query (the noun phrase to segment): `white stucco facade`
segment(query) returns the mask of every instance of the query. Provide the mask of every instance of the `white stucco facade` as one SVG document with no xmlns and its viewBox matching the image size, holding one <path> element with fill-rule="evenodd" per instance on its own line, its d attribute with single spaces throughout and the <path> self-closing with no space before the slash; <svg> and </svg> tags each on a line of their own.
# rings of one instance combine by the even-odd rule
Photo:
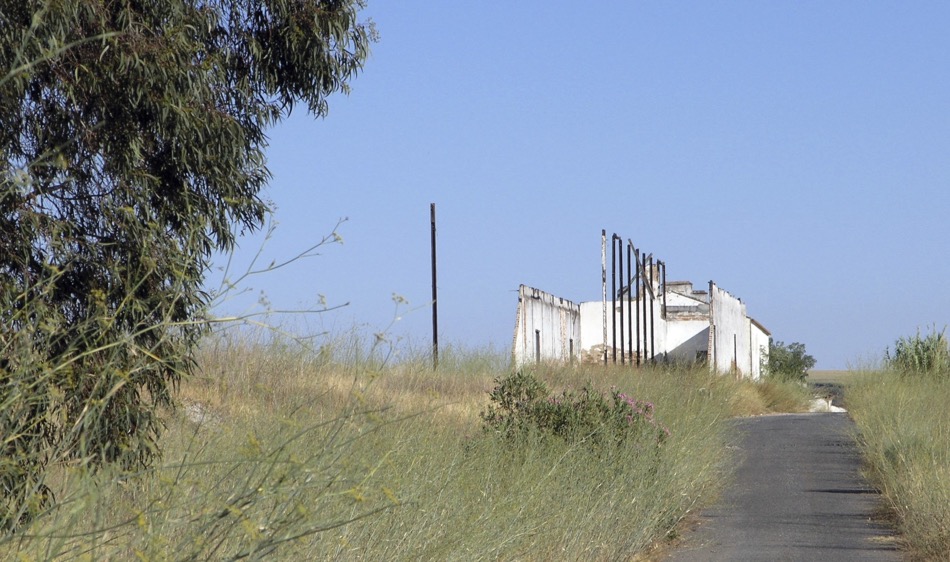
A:
<svg viewBox="0 0 950 562">
<path fill-rule="evenodd" d="M 666 281 L 666 263 L 638 250 L 627 240 L 628 267 L 626 272 L 614 252 L 610 277 L 607 273 L 607 231 L 602 231 L 601 242 L 602 276 L 601 299 L 578 304 L 523 284 L 519 290 L 518 310 L 512 349 L 512 362 L 517 367 L 530 363 L 561 362 L 636 364 L 663 362 L 700 363 L 719 373 L 754 379 L 761 378 L 763 364 L 768 362 L 769 331 L 747 314 L 746 304 L 711 281 L 699 291 L 688 281 Z M 623 248 L 622 239 L 614 233 L 612 240 L 615 253 L 618 241 Z M 636 272 L 631 275 L 631 263 L 635 265 Z"/>
<path fill-rule="evenodd" d="M 512 362 L 517 368 L 526 364 L 544 362 L 572 362 L 580 359 L 581 345 L 581 327 L 579 306 L 572 302 L 537 289 L 521 285 L 519 289 L 518 311 L 512 349 Z"/>
<path fill-rule="evenodd" d="M 771 334 L 768 330 L 754 319 L 750 317 L 750 355 L 752 358 L 752 379 L 760 379 L 762 375 L 762 366 L 767 365 L 769 357 L 769 342 Z"/>
<path fill-rule="evenodd" d="M 758 379 L 761 375 L 761 363 L 767 360 L 769 331 L 747 315 L 746 306 L 742 301 L 710 282 L 708 291 L 695 291 L 689 282 L 674 282 L 663 286 L 657 282 L 652 293 L 645 289 L 633 299 L 587 301 L 577 304 L 533 288 L 522 286 L 519 291 L 518 315 L 513 345 L 513 361 L 516 366 L 538 362 L 584 361 L 590 363 L 636 363 L 638 348 L 640 362 L 704 362 L 717 372 Z"/>
<path fill-rule="evenodd" d="M 598 359 L 602 361 L 603 353 L 602 348 L 596 348 L 597 343 L 601 345 L 604 340 L 604 310 L 602 301 L 591 301 L 579 303 L 580 327 L 580 338 L 582 347 L 583 359 L 589 362 L 596 362 Z M 595 342 L 590 344 L 584 342 Z"/>
<path fill-rule="evenodd" d="M 749 330 L 749 326 L 745 305 L 737 298 L 710 282 L 710 311 L 712 338 L 712 346 L 710 354 L 710 360 L 715 369 L 720 372 L 751 376 Z"/>
</svg>

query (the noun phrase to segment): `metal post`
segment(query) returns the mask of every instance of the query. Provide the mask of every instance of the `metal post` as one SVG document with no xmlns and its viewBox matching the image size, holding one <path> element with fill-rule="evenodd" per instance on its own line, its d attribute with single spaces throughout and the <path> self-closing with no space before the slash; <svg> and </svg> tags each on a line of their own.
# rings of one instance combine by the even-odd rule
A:
<svg viewBox="0 0 950 562">
<path fill-rule="evenodd" d="M 607 343 L 607 302 L 606 304 L 607 286 L 606 259 L 606 231 L 602 229 L 602 289 L 603 311 L 603 360 L 605 367 L 608 362 L 606 343 Z"/>
<path fill-rule="evenodd" d="M 616 243 L 617 235 L 613 233 L 612 240 L 612 251 L 611 274 L 612 279 L 611 300 L 611 310 L 610 310 L 612 330 L 611 338 L 612 346 L 612 361 L 615 365 L 617 360 L 616 347 L 616 262 Z"/>
<path fill-rule="evenodd" d="M 646 363 L 648 349 L 647 345 L 648 329 L 647 298 L 647 286 L 648 282 L 647 269 L 647 255 L 644 253 L 642 257 L 641 283 L 643 287 L 642 307 L 643 315 L 643 341 L 644 363 Z"/>
<path fill-rule="evenodd" d="M 433 369 L 437 371 L 439 362 L 438 329 L 437 292 L 437 264 L 436 241 L 436 208 L 435 203 L 430 203 L 430 210 L 431 234 L 431 265 L 432 287 L 432 314 L 433 352 Z"/>
<path fill-rule="evenodd" d="M 650 347 L 651 363 L 655 363 L 655 326 L 654 319 L 655 297 L 655 293 L 653 292 L 654 286 L 654 263 L 651 255 L 650 270 L 650 287 L 651 291 L 650 316 Z"/>
<path fill-rule="evenodd" d="M 662 271 L 661 277 L 662 289 L 661 295 L 662 297 L 662 313 L 661 317 L 665 320 L 667 319 L 667 302 L 666 279 L 666 265 L 664 261 L 659 261 Z"/>
<path fill-rule="evenodd" d="M 639 302 L 637 302 L 635 307 L 636 313 L 636 356 L 636 363 L 638 367 L 641 363 L 641 344 L 640 321 L 640 309 Z M 640 299 L 640 253 L 639 249 L 634 248 L 634 256 L 636 260 L 635 278 L 634 281 L 636 298 Z"/>
<path fill-rule="evenodd" d="M 625 364 L 625 351 L 624 342 L 625 338 L 624 329 L 624 307 L 623 303 L 624 281 L 623 242 L 621 238 L 617 238 L 616 243 L 619 249 L 619 272 L 621 283 L 619 296 L 620 302 L 619 308 L 620 312 L 619 322 L 620 324 L 620 332 L 619 332 L 621 364 Z"/>
<path fill-rule="evenodd" d="M 631 273 L 632 269 L 632 243 L 628 238 L 627 251 L 627 272 L 626 276 L 627 290 L 627 298 L 628 296 L 627 307 L 628 335 L 628 349 L 632 357 L 634 351 L 633 344 L 633 330 L 632 305 L 633 301 L 632 284 L 632 277 Z M 631 363 L 635 362 L 631 356 Z"/>
</svg>

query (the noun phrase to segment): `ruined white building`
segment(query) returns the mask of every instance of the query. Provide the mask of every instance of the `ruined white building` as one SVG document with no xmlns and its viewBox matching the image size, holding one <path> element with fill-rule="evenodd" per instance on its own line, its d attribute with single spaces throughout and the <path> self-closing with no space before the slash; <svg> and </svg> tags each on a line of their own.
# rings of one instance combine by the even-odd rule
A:
<svg viewBox="0 0 950 562">
<path fill-rule="evenodd" d="M 756 379 L 761 375 L 761 365 L 768 360 L 769 331 L 748 315 L 745 303 L 709 281 L 708 290 L 694 290 L 691 282 L 663 282 L 652 272 L 631 299 L 629 285 L 620 291 L 620 298 L 608 299 L 605 284 L 604 297 L 599 301 L 583 302 L 579 304 L 524 285 L 520 286 L 517 318 L 511 357 L 515 366 L 546 362 L 590 362 L 640 364 L 651 362 L 704 362 L 717 372 Z"/>
</svg>

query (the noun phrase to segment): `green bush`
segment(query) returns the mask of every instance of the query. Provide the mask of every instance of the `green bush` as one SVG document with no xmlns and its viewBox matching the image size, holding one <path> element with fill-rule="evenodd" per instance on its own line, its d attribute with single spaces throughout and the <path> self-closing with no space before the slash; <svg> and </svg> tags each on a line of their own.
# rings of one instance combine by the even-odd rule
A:
<svg viewBox="0 0 950 562">
<path fill-rule="evenodd" d="M 529 373 L 520 371 L 496 381 L 497 385 L 491 392 L 489 408 L 482 414 L 484 431 L 515 440 L 527 438 L 534 435 L 544 439 L 555 438 L 570 444 L 589 442 L 593 447 L 616 446 L 643 436 L 659 446 L 669 435 L 669 430 L 655 419 L 653 403 L 636 399 L 614 389 L 608 395 L 597 391 L 588 383 L 578 392 L 566 390 L 559 395 L 550 394 L 545 384 Z"/>
<path fill-rule="evenodd" d="M 769 343 L 769 353 L 768 360 L 763 366 L 763 371 L 767 377 L 778 379 L 783 381 L 804 382 L 807 376 L 807 371 L 815 366 L 816 360 L 806 353 L 804 344 L 796 342 L 787 345 L 780 341 L 775 341 L 770 338 Z"/>
<path fill-rule="evenodd" d="M 922 375 L 947 376 L 950 372 L 950 348 L 944 330 L 939 332 L 934 328 L 930 334 L 922 337 L 919 328 L 915 336 L 906 338 L 902 337 L 896 341 L 893 356 L 888 349 L 885 353 L 887 365 L 902 375 Z"/>
</svg>

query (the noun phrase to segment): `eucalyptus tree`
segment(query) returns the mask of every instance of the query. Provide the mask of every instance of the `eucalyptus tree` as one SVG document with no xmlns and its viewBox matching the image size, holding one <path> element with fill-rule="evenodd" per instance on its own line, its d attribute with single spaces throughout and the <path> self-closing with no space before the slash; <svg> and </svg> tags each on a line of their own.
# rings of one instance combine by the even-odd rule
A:
<svg viewBox="0 0 950 562">
<path fill-rule="evenodd" d="M 270 178 L 265 161 L 266 131 L 300 104 L 317 117 L 327 114 L 329 95 L 347 91 L 350 80 L 362 70 L 375 35 L 372 23 L 362 17 L 362 0 L 0 0 L 0 153 L 5 164 L 0 177 L 0 483 L 6 508 L 16 510 L 46 493 L 35 475 L 52 462 L 147 464 L 154 458 L 161 425 L 156 409 L 171 402 L 176 383 L 193 368 L 193 348 L 208 326 L 205 314 L 209 299 L 201 283 L 213 252 L 231 250 L 238 234 L 262 227 L 267 208 L 261 193 Z"/>
</svg>

